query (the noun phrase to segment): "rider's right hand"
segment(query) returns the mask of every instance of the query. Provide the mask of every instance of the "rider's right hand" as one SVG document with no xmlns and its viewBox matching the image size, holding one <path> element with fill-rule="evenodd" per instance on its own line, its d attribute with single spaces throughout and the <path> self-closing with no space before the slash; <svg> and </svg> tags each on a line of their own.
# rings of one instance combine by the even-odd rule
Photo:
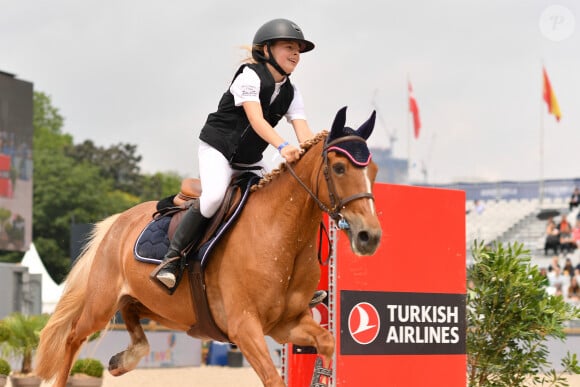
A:
<svg viewBox="0 0 580 387">
<path fill-rule="evenodd" d="M 294 146 L 290 144 L 288 145 L 287 145 L 283 148 L 282 149 L 280 153 L 285 160 L 290 163 L 296 161 L 300 158 L 300 154 L 301 154 L 300 150 Z"/>
</svg>

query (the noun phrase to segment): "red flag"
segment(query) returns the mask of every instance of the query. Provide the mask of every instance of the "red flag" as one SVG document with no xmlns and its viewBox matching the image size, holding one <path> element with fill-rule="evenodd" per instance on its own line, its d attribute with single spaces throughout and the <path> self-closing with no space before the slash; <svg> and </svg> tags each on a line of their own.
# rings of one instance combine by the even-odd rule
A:
<svg viewBox="0 0 580 387">
<path fill-rule="evenodd" d="M 556 120 L 559 122 L 561 117 L 561 113 L 559 105 L 547 74 L 545 67 L 543 67 L 543 98 L 547 105 L 549 113 L 555 116 Z"/>
<path fill-rule="evenodd" d="M 417 139 L 419 136 L 421 125 L 419 114 L 419 109 L 415 98 L 413 93 L 413 89 L 409 80 L 408 82 L 409 105 L 409 110 L 413 117 L 414 137 Z"/>
</svg>

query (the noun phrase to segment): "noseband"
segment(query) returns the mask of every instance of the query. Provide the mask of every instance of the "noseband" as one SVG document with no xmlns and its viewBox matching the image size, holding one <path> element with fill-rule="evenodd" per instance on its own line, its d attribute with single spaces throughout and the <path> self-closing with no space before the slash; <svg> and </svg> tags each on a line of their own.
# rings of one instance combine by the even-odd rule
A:
<svg viewBox="0 0 580 387">
<path fill-rule="evenodd" d="M 358 193 L 342 199 L 338 196 L 334 183 L 330 175 L 328 164 L 328 149 L 333 146 L 339 143 L 351 141 L 366 142 L 364 139 L 358 136 L 345 136 L 340 138 L 336 139 L 325 145 L 322 155 L 324 168 L 323 171 L 325 180 L 329 191 L 330 207 L 326 206 L 318 197 L 296 174 L 294 170 L 289 163 L 286 164 L 288 169 L 293 176 L 313 199 L 318 205 L 321 210 L 329 215 L 329 217 L 335 221 L 339 228 L 344 229 L 349 228 L 348 224 L 341 213 L 341 211 L 346 205 L 352 201 L 364 198 L 374 199 L 373 193 L 364 192 Z"/>
</svg>

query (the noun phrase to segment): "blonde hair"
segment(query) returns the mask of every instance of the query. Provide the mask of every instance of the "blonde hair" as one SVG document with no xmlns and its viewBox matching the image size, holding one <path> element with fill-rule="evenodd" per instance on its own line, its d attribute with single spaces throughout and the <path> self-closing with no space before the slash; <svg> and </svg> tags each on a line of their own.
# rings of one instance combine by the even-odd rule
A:
<svg viewBox="0 0 580 387">
<path fill-rule="evenodd" d="M 264 45 L 243 45 L 239 48 L 245 51 L 245 56 L 240 62 L 240 63 L 245 64 L 252 64 L 259 63 L 253 58 L 252 51 L 255 50 L 262 50 L 264 46 Z"/>
</svg>

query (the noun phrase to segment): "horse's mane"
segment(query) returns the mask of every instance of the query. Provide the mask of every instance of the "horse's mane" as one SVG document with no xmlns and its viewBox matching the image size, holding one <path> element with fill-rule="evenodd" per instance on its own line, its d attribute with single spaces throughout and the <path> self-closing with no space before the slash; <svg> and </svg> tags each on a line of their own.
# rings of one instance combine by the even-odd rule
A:
<svg viewBox="0 0 580 387">
<path fill-rule="evenodd" d="M 269 173 L 265 175 L 255 184 L 251 188 L 251 192 L 254 192 L 259 189 L 263 187 L 287 169 L 286 163 L 281 163 L 278 168 L 274 169 Z M 315 145 L 326 138 L 328 134 L 328 131 L 322 131 L 314 136 L 314 137 L 300 144 L 301 149 L 304 150 L 304 154 Z"/>
</svg>

